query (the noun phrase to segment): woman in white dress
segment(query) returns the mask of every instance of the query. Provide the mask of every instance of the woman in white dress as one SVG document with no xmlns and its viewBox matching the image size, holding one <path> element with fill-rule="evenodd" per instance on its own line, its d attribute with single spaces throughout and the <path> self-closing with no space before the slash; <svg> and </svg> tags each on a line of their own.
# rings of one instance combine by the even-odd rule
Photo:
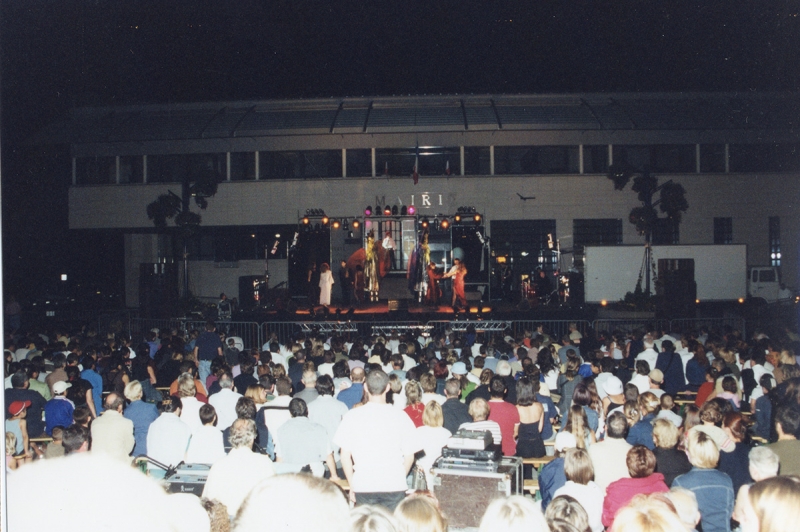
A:
<svg viewBox="0 0 800 532">
<path fill-rule="evenodd" d="M 321 271 L 319 284 L 320 290 L 320 305 L 327 306 L 331 305 L 331 293 L 334 282 L 333 276 L 330 267 L 327 263 L 322 263 L 320 270 Z"/>
</svg>

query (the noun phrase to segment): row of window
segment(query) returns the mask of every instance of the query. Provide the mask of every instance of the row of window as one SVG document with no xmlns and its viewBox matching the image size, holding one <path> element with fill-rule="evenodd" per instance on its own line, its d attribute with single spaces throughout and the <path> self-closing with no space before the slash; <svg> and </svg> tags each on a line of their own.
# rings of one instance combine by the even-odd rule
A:
<svg viewBox="0 0 800 532">
<path fill-rule="evenodd" d="M 656 173 L 696 173 L 800 171 L 800 145 L 778 144 L 740 145 L 705 145 L 666 145 L 636 146 L 632 145 L 526 146 L 463 147 L 463 173 L 461 147 L 378 148 L 374 150 L 368 149 L 225 153 L 104 157 L 80 157 L 75 160 L 74 183 L 80 185 L 177 182 L 200 172 L 212 173 L 224 181 L 343 177 L 343 156 L 347 177 L 370 177 L 374 175 L 403 176 L 411 175 L 416 164 L 419 175 L 505 175 L 605 173 L 610 164 L 622 165 L 641 170 L 647 168 Z"/>
</svg>

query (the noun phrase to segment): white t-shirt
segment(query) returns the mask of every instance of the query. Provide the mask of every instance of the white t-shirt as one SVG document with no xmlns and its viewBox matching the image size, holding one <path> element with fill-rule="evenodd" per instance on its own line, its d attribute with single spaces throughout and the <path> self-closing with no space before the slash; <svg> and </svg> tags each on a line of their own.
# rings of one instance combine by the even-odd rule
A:
<svg viewBox="0 0 800 532">
<path fill-rule="evenodd" d="M 602 523 L 602 512 L 603 508 L 604 494 L 598 485 L 593 480 L 585 485 L 579 484 L 572 481 L 567 481 L 565 485 L 558 489 L 554 494 L 554 498 L 563 495 L 568 495 L 576 499 L 586 512 L 589 519 L 589 524 L 592 532 L 601 532 L 605 529 Z"/>
<path fill-rule="evenodd" d="M 415 453 L 421 449 L 415 426 L 407 414 L 387 404 L 370 402 L 365 405 L 351 410 L 344 416 L 335 436 L 333 442 L 342 449 L 351 452 L 354 464 L 354 473 L 350 487 L 357 493 L 386 492 L 403 492 L 407 489 L 404 457 Z"/>
</svg>

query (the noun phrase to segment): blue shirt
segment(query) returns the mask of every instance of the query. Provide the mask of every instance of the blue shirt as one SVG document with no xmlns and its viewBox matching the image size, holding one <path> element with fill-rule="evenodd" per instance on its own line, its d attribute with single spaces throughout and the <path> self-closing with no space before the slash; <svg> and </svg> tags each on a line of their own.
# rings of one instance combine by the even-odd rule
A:
<svg viewBox="0 0 800 532">
<path fill-rule="evenodd" d="M 351 387 L 343 390 L 338 394 L 337 399 L 347 405 L 348 409 L 352 409 L 354 405 L 358 403 L 362 400 L 363 392 L 363 383 L 353 383 Z"/>
<path fill-rule="evenodd" d="M 551 501 L 555 492 L 566 484 L 566 478 L 564 470 L 564 458 L 560 457 L 553 460 L 544 466 L 538 478 L 539 482 L 539 487 L 542 498 L 541 505 L 543 512 Z"/>
<path fill-rule="evenodd" d="M 45 404 L 44 410 L 45 414 L 46 427 L 45 432 L 52 437 L 52 429 L 58 426 L 66 428 L 73 424 L 73 417 L 74 407 L 71 402 L 62 396 L 56 396 Z"/>
<path fill-rule="evenodd" d="M 101 376 L 93 369 L 86 369 L 81 372 L 81 377 L 86 380 L 89 381 L 92 386 L 92 394 L 94 406 L 98 416 L 104 411 L 102 394 L 103 390 L 103 381 Z"/>
<path fill-rule="evenodd" d="M 656 415 L 651 413 L 644 417 L 630 428 L 628 436 L 626 440 L 630 445 L 643 445 L 652 451 L 655 447 L 653 439 L 653 428 L 652 424 Z"/>
<path fill-rule="evenodd" d="M 215 332 L 205 331 L 199 335 L 194 346 L 198 349 L 198 361 L 211 361 L 218 355 L 223 346 L 218 334 Z"/>
<path fill-rule="evenodd" d="M 141 400 L 137 400 L 130 403 L 124 412 L 123 416 L 133 422 L 135 444 L 133 453 L 134 457 L 143 454 L 147 454 L 147 435 L 149 430 L 150 424 L 158 418 L 159 414 L 155 405 Z"/>
<path fill-rule="evenodd" d="M 735 496 L 731 479 L 728 475 L 715 469 L 705 469 L 694 467 L 688 473 L 678 476 L 673 482 L 672 487 L 680 487 L 688 489 L 695 494 L 701 514 L 701 523 L 703 532 L 730 532 L 730 521 L 733 510 Z"/>
</svg>

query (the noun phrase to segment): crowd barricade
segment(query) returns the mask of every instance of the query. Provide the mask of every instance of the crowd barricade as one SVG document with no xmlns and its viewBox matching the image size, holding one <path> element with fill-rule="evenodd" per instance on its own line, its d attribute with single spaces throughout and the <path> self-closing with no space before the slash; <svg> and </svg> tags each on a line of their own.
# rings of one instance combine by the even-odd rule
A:
<svg viewBox="0 0 800 532">
<path fill-rule="evenodd" d="M 274 332 L 277 337 L 277 339 L 280 344 L 284 344 L 290 340 L 293 336 L 302 330 L 300 323 L 290 322 L 267 322 L 260 325 L 261 348 L 271 337 Z"/>
<path fill-rule="evenodd" d="M 718 330 L 729 327 L 741 331 L 743 337 L 746 338 L 746 319 L 739 317 L 729 317 L 725 318 L 704 318 L 674 319 L 670 320 L 670 330 L 674 332 L 678 331 L 683 332 L 690 330 L 696 331 L 701 328 L 705 328 L 711 331 Z"/>
<path fill-rule="evenodd" d="M 560 343 L 561 338 L 565 335 L 569 334 L 569 326 L 574 323 L 581 334 L 586 335 L 591 325 L 589 321 L 583 320 L 529 320 L 519 321 L 513 321 L 512 329 L 515 337 L 521 336 L 526 330 L 533 332 L 536 330 L 537 325 L 542 325 L 544 333 L 548 334 L 553 340 Z"/>
<path fill-rule="evenodd" d="M 638 329 L 643 330 L 651 328 L 669 328 L 669 320 L 650 318 L 644 318 L 642 319 L 598 319 L 592 322 L 592 328 L 596 331 L 608 331 L 606 332 L 620 331 L 630 333 Z"/>
</svg>

